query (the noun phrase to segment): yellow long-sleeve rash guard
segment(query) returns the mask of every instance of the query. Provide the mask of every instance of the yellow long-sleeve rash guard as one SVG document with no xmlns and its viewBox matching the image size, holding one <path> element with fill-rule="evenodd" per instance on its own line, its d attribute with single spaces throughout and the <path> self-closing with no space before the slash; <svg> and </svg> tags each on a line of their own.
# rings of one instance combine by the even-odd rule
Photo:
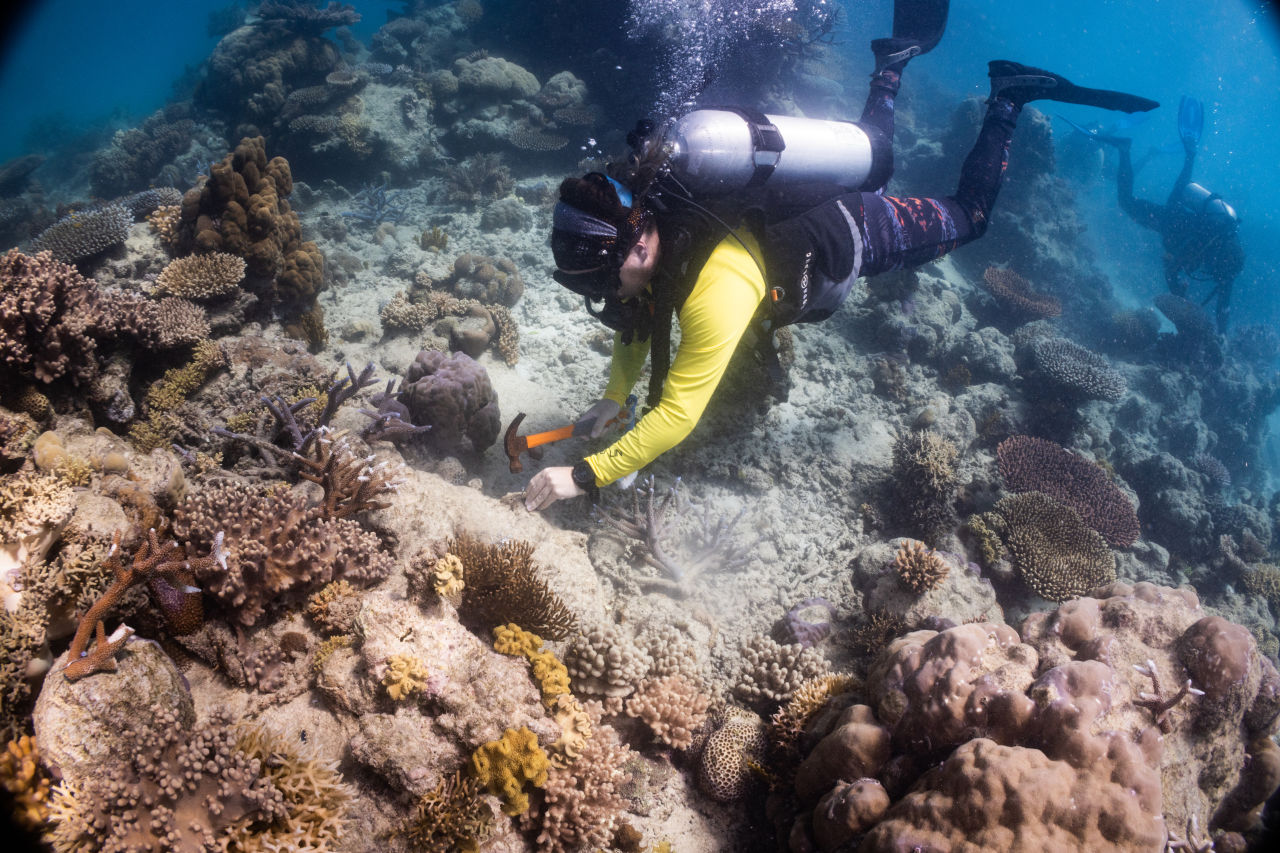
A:
<svg viewBox="0 0 1280 853">
<path fill-rule="evenodd" d="M 684 439 L 696 425 L 720 381 L 740 339 L 766 294 L 766 282 L 756 262 L 739 241 L 731 236 L 722 240 L 710 255 L 678 315 L 681 336 L 679 345 L 669 370 L 659 404 L 649 412 L 630 431 L 606 449 L 585 459 L 596 475 L 598 485 L 605 485 L 641 468 Z M 609 382 L 604 396 L 622 405 L 642 371 L 649 350 L 649 341 L 623 346 L 616 336 Z M 760 255 L 755 241 L 748 235 L 743 235 L 753 254 Z"/>
</svg>

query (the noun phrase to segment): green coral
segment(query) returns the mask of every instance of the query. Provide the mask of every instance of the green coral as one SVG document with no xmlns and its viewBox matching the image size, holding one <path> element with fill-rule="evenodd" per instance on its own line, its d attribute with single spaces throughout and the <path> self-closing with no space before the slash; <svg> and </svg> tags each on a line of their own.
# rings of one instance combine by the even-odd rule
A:
<svg viewBox="0 0 1280 853">
<path fill-rule="evenodd" d="M 530 803 L 525 784 L 542 787 L 547 783 L 549 762 L 547 754 L 538 744 L 536 735 L 525 726 L 518 729 L 507 729 L 501 739 L 482 744 L 471 757 L 471 771 L 488 792 L 503 800 L 503 812 L 511 816 L 519 815 L 528 810 Z"/>
</svg>

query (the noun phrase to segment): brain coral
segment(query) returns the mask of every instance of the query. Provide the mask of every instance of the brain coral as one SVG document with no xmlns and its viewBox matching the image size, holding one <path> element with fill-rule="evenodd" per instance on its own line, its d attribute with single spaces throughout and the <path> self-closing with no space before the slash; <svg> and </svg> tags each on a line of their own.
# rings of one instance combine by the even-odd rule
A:
<svg viewBox="0 0 1280 853">
<path fill-rule="evenodd" d="M 1074 397 L 1115 402 L 1121 399 L 1127 391 L 1127 383 L 1123 376 L 1108 364 L 1104 358 L 1070 341 L 1055 337 L 1037 339 L 1032 346 L 1032 352 L 1035 363 L 1040 372 L 1054 384 Z"/>
<path fill-rule="evenodd" d="M 1062 601 L 1080 595 L 1115 580 L 1115 557 L 1100 535 L 1085 524 L 1073 509 L 1040 492 L 1029 492 L 1002 499 L 988 516 L 998 528 L 1003 520 L 1001 538 L 1020 576 L 1038 594 L 1052 601 Z"/>
<path fill-rule="evenodd" d="M 767 741 L 764 722 L 754 714 L 739 711 L 731 714 L 708 738 L 704 746 L 698 768 L 698 785 L 704 793 L 720 802 L 731 802 L 745 796 L 753 777 L 751 765 L 762 761 Z"/>
<path fill-rule="evenodd" d="M 1096 530 L 1114 547 L 1128 547 L 1140 536 L 1140 525 L 1133 505 L 1098 465 L 1065 449 L 1051 441 L 1018 434 L 1007 439 L 997 447 L 998 466 L 1006 485 L 1014 492 L 1039 491 L 1074 509 L 1089 526 Z"/>
</svg>

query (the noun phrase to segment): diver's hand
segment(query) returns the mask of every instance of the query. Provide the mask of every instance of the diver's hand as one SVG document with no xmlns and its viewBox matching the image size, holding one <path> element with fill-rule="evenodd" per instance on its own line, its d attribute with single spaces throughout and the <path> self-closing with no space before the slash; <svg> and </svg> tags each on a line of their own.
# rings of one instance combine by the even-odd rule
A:
<svg viewBox="0 0 1280 853">
<path fill-rule="evenodd" d="M 617 417 L 621 410 L 621 406 L 615 401 L 608 399 L 600 399 L 581 415 L 576 424 L 583 424 L 590 421 L 590 438 L 597 438 L 601 435 L 612 420 Z"/>
<path fill-rule="evenodd" d="M 571 466 L 544 468 L 530 480 L 525 492 L 525 506 L 528 511 L 542 511 L 557 501 L 584 494 L 584 490 L 574 484 Z"/>
</svg>

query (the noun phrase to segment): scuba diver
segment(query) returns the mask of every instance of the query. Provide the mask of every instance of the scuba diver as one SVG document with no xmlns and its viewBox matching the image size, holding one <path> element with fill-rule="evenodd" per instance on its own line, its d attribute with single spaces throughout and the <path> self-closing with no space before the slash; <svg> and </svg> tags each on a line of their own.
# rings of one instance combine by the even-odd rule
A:
<svg viewBox="0 0 1280 853">
<path fill-rule="evenodd" d="M 1232 206 L 1200 184 L 1190 180 L 1203 125 L 1203 109 L 1198 100 L 1184 96 L 1181 101 L 1178 121 L 1180 137 L 1184 152 L 1184 164 L 1164 205 L 1133 197 L 1134 169 L 1130 152 L 1132 140 L 1126 137 L 1098 135 L 1096 140 L 1117 147 L 1120 158 L 1117 180 L 1119 204 L 1123 211 L 1141 225 L 1159 233 L 1163 242 L 1165 275 L 1169 292 L 1186 298 L 1189 280 L 1212 280 L 1215 286 L 1201 304 L 1216 297 L 1216 322 L 1219 333 L 1226 332 L 1233 281 L 1243 269 L 1244 255 L 1238 237 L 1238 217 Z"/>
<path fill-rule="evenodd" d="M 562 182 L 551 235 L 556 281 L 584 298 L 588 311 L 616 332 L 609 380 L 603 396 L 580 417 L 575 433 L 597 437 L 617 418 L 649 355 L 652 363 L 647 412 L 612 445 L 569 466 L 544 468 L 531 479 L 524 496 L 530 512 L 585 492 L 595 502 L 598 488 L 633 474 L 684 439 L 696 425 L 746 330 L 758 329 L 772 351 L 772 331 L 785 324 L 825 320 L 841 305 L 858 277 L 923 265 L 984 234 L 1006 168 L 1011 135 L 1023 105 L 1043 98 L 1129 112 L 1152 110 L 1158 103 L 1131 94 L 1080 87 L 1053 73 L 1004 60 L 989 62 L 990 98 L 978 139 L 966 159 L 955 195 L 937 198 L 894 198 L 881 194 L 892 172 L 894 105 L 905 65 L 936 46 L 945 28 L 949 0 L 896 0 L 892 37 L 872 40 L 875 66 L 864 111 L 858 123 L 767 116 L 748 110 L 698 110 L 674 122 L 657 138 L 643 121 L 627 139 L 635 150 L 626 164 Z M 702 203 L 709 197 L 763 194 L 767 201 L 742 215 L 734 228 Z M 670 354 L 671 320 L 676 315 L 682 335 L 673 360 Z"/>
</svg>

